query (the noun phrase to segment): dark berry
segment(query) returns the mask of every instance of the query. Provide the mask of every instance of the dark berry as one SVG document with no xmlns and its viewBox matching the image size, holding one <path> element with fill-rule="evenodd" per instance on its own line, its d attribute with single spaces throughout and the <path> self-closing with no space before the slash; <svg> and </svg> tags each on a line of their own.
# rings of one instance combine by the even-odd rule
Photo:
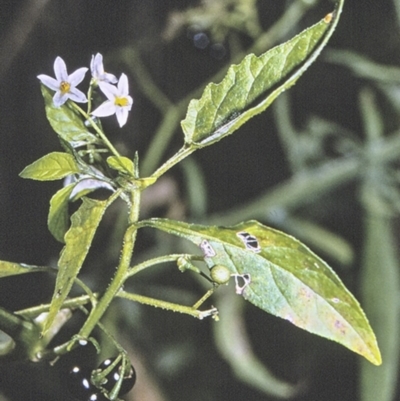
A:
<svg viewBox="0 0 400 401">
<path fill-rule="evenodd" d="M 62 368 L 69 372 L 76 366 L 83 368 L 87 368 L 95 366 L 97 355 L 97 351 L 95 347 L 92 342 L 88 341 L 81 340 L 76 342 L 74 348 L 69 352 L 61 357 L 61 361 Z"/>
<path fill-rule="evenodd" d="M 122 368 L 122 358 L 118 363 L 105 378 L 106 381 L 101 385 L 105 390 L 110 391 L 113 389 L 118 380 L 119 380 Z M 121 386 L 119 393 L 121 396 L 128 393 L 133 387 L 136 381 L 136 374 L 135 370 L 131 364 L 129 371 L 125 375 L 122 381 Z M 116 358 L 107 359 L 100 364 L 98 368 L 103 371 L 108 367 L 114 362 Z"/>
<path fill-rule="evenodd" d="M 101 395 L 99 390 L 92 384 L 90 380 L 91 374 L 91 370 L 87 368 L 82 368 L 78 366 L 74 366 L 71 370 L 69 374 L 68 381 L 68 388 L 71 394 L 76 397 L 77 400 L 82 401 L 96 401 L 103 400 L 99 397 L 103 395 Z"/>
</svg>

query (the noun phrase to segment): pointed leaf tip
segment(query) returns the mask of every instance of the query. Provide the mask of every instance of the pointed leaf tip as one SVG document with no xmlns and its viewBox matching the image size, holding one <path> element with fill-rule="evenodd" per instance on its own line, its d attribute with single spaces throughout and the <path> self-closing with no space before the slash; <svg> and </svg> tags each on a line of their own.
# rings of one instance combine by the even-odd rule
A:
<svg viewBox="0 0 400 401">
<path fill-rule="evenodd" d="M 53 152 L 46 155 L 24 168 L 24 170 L 20 173 L 20 177 L 28 179 L 32 179 L 42 181 L 50 181 L 64 178 L 69 175 L 78 173 L 80 170 L 74 158 L 69 154 L 61 152 Z"/>
<path fill-rule="evenodd" d="M 375 365 L 381 364 L 381 357 L 375 336 L 363 311 L 354 296 L 350 293 L 336 274 L 328 265 L 297 239 L 279 231 L 265 226 L 255 221 L 250 221 L 231 227 L 203 226 L 163 219 L 151 219 L 143 222 L 144 225 L 157 228 L 166 232 L 186 238 L 200 247 L 205 261 L 210 268 L 216 265 L 228 267 L 236 282 L 236 292 L 252 303 L 265 311 L 282 318 L 303 329 L 315 334 L 337 342 L 363 356 Z"/>
<path fill-rule="evenodd" d="M 229 68 L 225 77 L 219 84 L 211 83 L 205 89 L 200 99 L 195 99 L 190 102 L 186 117 L 181 123 L 185 138 L 185 142 L 189 145 L 199 147 L 206 146 L 219 140 L 235 131 L 249 119 L 265 110 L 276 98 L 280 93 L 292 86 L 304 71 L 309 67 L 319 54 L 335 28 L 337 21 L 334 17 L 334 13 L 330 13 L 318 23 L 305 30 L 287 42 L 273 48 L 260 56 L 249 54 L 240 63 Z"/>
</svg>

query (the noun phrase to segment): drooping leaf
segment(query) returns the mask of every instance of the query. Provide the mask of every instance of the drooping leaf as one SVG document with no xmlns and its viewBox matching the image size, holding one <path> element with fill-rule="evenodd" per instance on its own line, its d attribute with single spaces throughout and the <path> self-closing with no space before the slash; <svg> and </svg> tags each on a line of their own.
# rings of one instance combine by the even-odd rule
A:
<svg viewBox="0 0 400 401">
<path fill-rule="evenodd" d="M 61 179 L 69 175 L 79 173 L 79 168 L 73 156 L 67 153 L 59 152 L 53 152 L 46 155 L 24 168 L 20 175 L 23 178 L 33 179 L 43 181 L 48 181 Z"/>
<path fill-rule="evenodd" d="M 244 298 L 267 312 L 287 320 L 299 327 L 318 335 L 336 341 L 368 359 L 372 363 L 380 365 L 381 359 L 375 336 L 360 305 L 329 266 L 298 240 L 279 231 L 267 227 L 255 221 L 250 221 L 231 227 L 224 227 L 195 225 L 164 219 L 151 219 L 142 222 L 143 226 L 150 226 L 190 240 L 202 249 L 205 262 L 211 267 L 218 264 L 226 266 L 237 279 L 236 289 Z"/>
<path fill-rule="evenodd" d="M 90 143 L 95 143 L 99 141 L 87 128 L 82 121 L 82 117 L 69 106 L 68 102 L 59 107 L 54 107 L 53 98 L 54 93 L 41 84 L 41 89 L 45 102 L 46 116 L 55 132 L 65 141 L 66 141 L 73 147 L 78 147 Z"/>
<path fill-rule="evenodd" d="M 74 183 L 61 189 L 54 194 L 50 201 L 50 206 L 48 218 L 48 226 L 49 230 L 56 240 L 60 242 L 64 243 L 64 236 L 68 229 L 69 223 L 69 219 L 68 208 L 69 198 L 76 184 Z"/>
<path fill-rule="evenodd" d="M 200 99 L 190 101 L 186 117 L 181 123 L 187 145 L 195 147 L 201 147 L 209 145 L 232 133 L 252 117 L 262 112 L 275 100 L 278 95 L 293 85 L 302 74 L 315 60 L 332 34 L 337 24 L 342 7 L 342 1 L 334 14 L 329 14 L 318 23 L 305 30 L 287 42 L 272 49 L 260 56 L 252 54 L 246 56 L 240 64 L 231 66 L 223 80 L 218 84 L 211 83 L 205 89 Z"/>
<path fill-rule="evenodd" d="M 41 267 L 33 265 L 29 265 L 21 263 L 10 262 L 6 261 L 0 261 L 0 278 L 17 275 L 25 274 L 29 273 L 44 272 L 50 269 L 46 267 Z"/>
<path fill-rule="evenodd" d="M 99 201 L 87 198 L 83 198 L 83 202 L 79 209 L 71 216 L 71 226 L 65 236 L 65 245 L 58 263 L 59 272 L 57 276 L 55 288 L 50 307 L 49 314 L 44 325 L 43 333 L 48 330 L 62 305 L 69 293 L 90 248 L 95 233 L 109 202 L 105 201 Z"/>
<path fill-rule="evenodd" d="M 134 174 L 134 165 L 132 160 L 126 157 L 120 156 L 122 157 L 111 156 L 107 158 L 107 164 L 113 169 L 122 172 L 126 174 L 127 173 Z"/>
</svg>

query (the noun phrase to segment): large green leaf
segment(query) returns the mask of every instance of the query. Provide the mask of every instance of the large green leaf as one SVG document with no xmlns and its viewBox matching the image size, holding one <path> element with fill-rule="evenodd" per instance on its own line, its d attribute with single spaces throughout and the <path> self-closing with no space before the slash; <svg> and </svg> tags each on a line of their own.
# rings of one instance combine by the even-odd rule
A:
<svg viewBox="0 0 400 401">
<path fill-rule="evenodd" d="M 236 130 L 253 116 L 262 112 L 275 100 L 278 95 L 293 85 L 302 74 L 314 61 L 322 50 L 336 27 L 342 7 L 341 1 L 336 14 L 329 14 L 318 23 L 304 31 L 287 42 L 268 51 L 259 57 L 252 54 L 246 56 L 240 64 L 231 66 L 223 80 L 218 84 L 211 83 L 205 89 L 200 99 L 190 101 L 186 117 L 181 123 L 187 145 L 197 147 L 207 146 L 221 139 Z"/>
<path fill-rule="evenodd" d="M 56 239 L 64 244 L 64 236 L 68 229 L 69 223 L 69 216 L 68 209 L 69 199 L 72 192 L 76 184 L 77 183 L 73 183 L 61 189 L 54 194 L 50 201 L 50 206 L 48 218 L 48 226 L 49 230 Z"/>
<path fill-rule="evenodd" d="M 55 288 L 50 307 L 49 314 L 44 325 L 43 332 L 46 332 L 50 327 L 58 312 L 69 293 L 76 277 L 78 274 L 89 250 L 95 233 L 109 202 L 105 201 L 99 201 L 87 198 L 83 198 L 83 202 L 79 209 L 71 216 L 71 226 L 65 236 L 66 245 L 63 250 L 58 263 L 59 271 L 57 276 Z"/>
<path fill-rule="evenodd" d="M 151 219 L 142 222 L 142 226 L 150 226 L 187 239 L 199 246 L 203 250 L 205 262 L 211 267 L 218 264 L 226 266 L 237 280 L 236 289 L 247 300 L 264 310 L 310 332 L 338 342 L 378 365 L 382 362 L 375 336 L 359 304 L 330 267 L 303 244 L 294 238 L 279 231 L 267 227 L 255 221 L 250 221 L 231 227 L 224 227 L 195 225 L 163 219 Z"/>
<path fill-rule="evenodd" d="M 95 135 L 89 132 L 83 121 L 81 116 L 68 105 L 68 102 L 60 107 L 55 107 L 53 101 L 53 93 L 49 89 L 42 85 L 41 84 L 41 89 L 45 102 L 46 116 L 55 132 L 65 141 L 67 141 L 72 147 L 76 147 L 84 145 L 88 143 L 94 143 L 98 141 Z"/>
<path fill-rule="evenodd" d="M 46 155 L 24 168 L 24 169 L 20 174 L 21 177 L 43 181 L 47 181 L 61 179 L 69 175 L 79 173 L 79 167 L 73 156 L 67 153 L 59 152 L 53 152 Z"/>
<path fill-rule="evenodd" d="M 29 273 L 42 272 L 49 271 L 49 267 L 41 267 L 33 265 L 29 265 L 21 263 L 10 262 L 6 261 L 0 261 L 0 278 L 17 275 L 25 274 Z"/>
</svg>

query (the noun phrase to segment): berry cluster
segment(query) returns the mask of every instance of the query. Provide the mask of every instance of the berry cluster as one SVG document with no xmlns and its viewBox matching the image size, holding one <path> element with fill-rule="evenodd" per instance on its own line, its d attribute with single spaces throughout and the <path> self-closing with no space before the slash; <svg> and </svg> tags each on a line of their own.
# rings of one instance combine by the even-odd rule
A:
<svg viewBox="0 0 400 401">
<path fill-rule="evenodd" d="M 74 363 L 70 368 L 68 376 L 68 388 L 71 394 L 75 397 L 77 401 L 106 401 L 109 399 L 104 395 L 111 392 L 120 379 L 123 368 L 123 361 L 121 357 L 117 362 L 117 358 L 105 359 L 96 369 L 91 368 L 83 359 L 81 364 Z M 125 373 L 122 379 L 120 389 L 118 395 L 122 396 L 128 393 L 133 387 L 136 381 L 136 372 L 131 364 L 129 370 L 125 370 Z M 101 378 L 101 373 L 107 370 L 107 374 L 103 378 L 100 383 L 95 384 L 93 378 L 96 376 Z M 95 371 L 95 376 L 93 374 Z"/>
</svg>

